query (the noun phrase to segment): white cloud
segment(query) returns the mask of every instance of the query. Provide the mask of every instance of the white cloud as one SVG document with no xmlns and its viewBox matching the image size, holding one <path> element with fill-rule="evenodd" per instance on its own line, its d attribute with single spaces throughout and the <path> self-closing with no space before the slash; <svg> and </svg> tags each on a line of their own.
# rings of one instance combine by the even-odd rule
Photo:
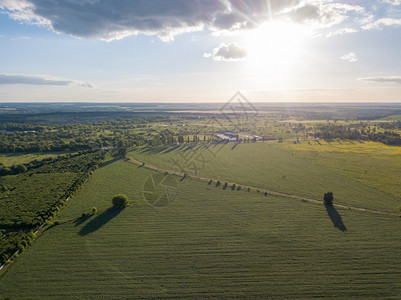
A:
<svg viewBox="0 0 401 300">
<path fill-rule="evenodd" d="M 346 54 L 341 57 L 342 60 L 345 60 L 351 63 L 356 62 L 358 59 L 355 53 L 351 52 Z"/>
<path fill-rule="evenodd" d="M 13 85 L 17 84 L 32 85 L 44 85 L 61 86 L 76 85 L 82 87 L 88 87 L 92 89 L 93 85 L 87 82 L 83 82 L 81 81 L 64 79 L 54 78 L 44 75 L 30 75 L 20 74 L 16 75 L 6 74 L 0 74 L 0 85 Z"/>
<path fill-rule="evenodd" d="M 232 61 L 236 61 L 244 59 L 247 55 L 247 51 L 243 48 L 234 43 L 225 44 L 223 43 L 217 47 L 213 49 L 211 53 L 204 53 L 204 57 L 208 58 L 210 57 L 216 60 Z"/>
<path fill-rule="evenodd" d="M 303 1 L 299 5 L 283 11 L 281 13 L 282 16 L 288 16 L 294 21 L 298 23 L 306 23 L 313 24 L 317 27 L 329 27 L 340 24 L 347 20 L 351 14 L 358 16 L 365 14 L 365 10 L 362 6 L 346 4 L 342 3 L 338 3 L 330 1 L 310 1 L 310 3 Z"/>
<path fill-rule="evenodd" d="M 401 76 L 377 76 L 373 77 L 359 78 L 361 80 L 371 82 L 384 83 L 401 84 Z"/>
<path fill-rule="evenodd" d="M 363 26 L 362 28 L 366 30 L 375 29 L 381 29 L 385 26 L 400 26 L 401 24 L 401 19 L 389 18 L 382 18 Z"/>
<path fill-rule="evenodd" d="M 354 28 L 341 28 L 327 34 L 326 33 L 326 37 L 330 37 L 333 36 L 346 34 L 358 32 L 358 29 Z"/>
<path fill-rule="evenodd" d="M 396 6 L 397 6 L 401 5 L 401 0 L 381 0 L 382 3 L 385 3 L 390 4 Z"/>
</svg>

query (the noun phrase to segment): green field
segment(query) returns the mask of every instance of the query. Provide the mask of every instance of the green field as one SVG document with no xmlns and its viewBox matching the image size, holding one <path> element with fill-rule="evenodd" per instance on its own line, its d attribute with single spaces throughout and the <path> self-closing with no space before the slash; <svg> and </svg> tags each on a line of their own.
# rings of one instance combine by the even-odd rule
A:
<svg viewBox="0 0 401 300">
<path fill-rule="evenodd" d="M 399 121 L 401 121 L 401 115 L 394 115 L 384 118 L 384 120 Z"/>
<path fill-rule="evenodd" d="M 89 181 L 60 213 L 59 220 L 68 222 L 48 229 L 27 251 L 23 253 L 0 280 L 0 295 L 11 299 L 34 298 L 38 299 L 49 298 L 67 299 L 88 298 L 233 298 L 310 298 L 314 297 L 335 298 L 397 298 L 401 296 L 401 259 L 398 254 L 401 246 L 400 218 L 343 210 L 326 211 L 325 207 L 292 199 L 268 196 L 255 192 L 225 190 L 202 181 L 177 179 L 178 192 L 173 203 L 168 207 L 154 208 L 144 201 L 142 194 L 144 184 L 153 172 L 128 161 L 118 160 L 105 165 L 97 170 Z M 135 204 L 122 211 L 109 210 L 111 196 L 117 193 L 126 193 Z M 87 212 L 95 205 L 100 211 L 99 215 L 88 218 L 80 217 L 83 212 Z"/>
<path fill-rule="evenodd" d="M 379 210 L 396 211 L 401 203 L 401 199 L 395 192 L 400 190 L 397 178 L 399 178 L 399 169 L 395 169 L 395 174 L 390 174 L 386 177 L 379 173 L 381 160 L 377 160 L 379 155 L 367 154 L 360 156 L 350 154 L 339 157 L 322 152 L 323 158 L 319 161 L 311 159 L 317 154 L 313 151 L 306 156 L 303 150 L 287 146 L 272 141 L 271 143 L 249 143 L 236 145 L 232 142 L 223 146 L 211 146 L 207 149 L 199 146 L 191 150 L 185 146 L 136 149 L 128 154 L 130 156 L 150 164 L 193 174 L 196 173 L 200 175 L 222 181 L 229 181 L 285 193 L 316 199 L 322 199 L 323 194 L 328 191 L 332 191 L 336 198 L 335 202 L 348 205 Z M 382 178 L 377 181 L 389 179 L 388 182 L 381 183 L 386 187 L 380 190 L 380 186 L 370 184 L 369 180 L 362 180 L 371 176 L 366 171 L 366 160 L 372 169 L 376 165 L 376 172 L 374 176 Z M 393 160 L 395 167 L 400 165 L 398 155 L 392 155 L 384 166 L 389 165 Z M 339 172 L 339 169 L 346 169 L 352 163 L 354 167 L 354 173 Z M 395 168 L 389 168 L 386 172 L 390 172 Z M 355 157 L 359 157 L 359 161 L 355 161 Z M 393 194 L 385 191 L 391 190 Z M 218 147 L 222 148 L 217 152 Z M 212 151 L 218 154 L 211 154 Z"/>
<path fill-rule="evenodd" d="M 32 242 L 35 237 L 34 233 L 38 227 L 51 218 L 66 204 L 66 199 L 74 193 L 104 158 L 104 153 L 100 152 L 96 152 L 55 158 L 49 158 L 45 160 L 33 162 L 29 164 L 17 174 L 0 176 L 0 265 L 7 261 L 17 250 L 23 250 Z"/>
<path fill-rule="evenodd" d="M 291 143 L 284 143 L 280 145 L 289 151 L 296 151 L 297 155 L 314 163 L 322 167 L 330 169 L 337 173 L 358 181 L 368 186 L 374 187 L 384 192 L 399 198 L 401 197 L 401 186 L 398 181 L 401 176 L 401 147 L 384 145 L 385 144 L 374 142 L 352 141 L 342 141 L 338 140 L 329 142 L 323 141 L 316 142 L 312 141 L 295 144 Z"/>
<path fill-rule="evenodd" d="M 28 153 L 30 154 L 24 153 L 11 153 L 3 154 L 5 153 L 0 153 L 0 162 L 4 164 L 6 166 L 10 166 L 16 164 L 25 164 L 30 162 L 36 159 L 36 160 L 40 160 L 51 157 L 55 157 L 59 155 L 65 154 L 67 152 L 53 152 L 51 153 Z"/>
</svg>

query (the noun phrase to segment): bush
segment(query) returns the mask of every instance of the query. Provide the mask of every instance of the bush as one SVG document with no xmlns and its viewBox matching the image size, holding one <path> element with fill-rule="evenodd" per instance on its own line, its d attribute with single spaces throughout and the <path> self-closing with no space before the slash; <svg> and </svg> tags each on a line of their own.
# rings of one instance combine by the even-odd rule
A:
<svg viewBox="0 0 401 300">
<path fill-rule="evenodd" d="M 14 165 L 11 167 L 11 171 L 15 174 L 17 174 L 22 173 L 27 171 L 27 170 L 26 166 L 22 164 L 17 164 L 19 165 Z"/>
<path fill-rule="evenodd" d="M 93 215 L 98 213 L 98 209 L 95 207 L 93 207 L 92 206 L 91 211 Z"/>
<path fill-rule="evenodd" d="M 333 204 L 334 196 L 333 198 L 333 194 L 332 192 L 328 192 L 324 194 L 324 196 L 323 201 L 324 205 L 328 206 L 332 206 Z"/>
<path fill-rule="evenodd" d="M 112 199 L 112 203 L 114 207 L 122 209 L 123 208 L 127 207 L 129 205 L 128 198 L 126 195 L 122 194 L 117 194 L 119 195 L 115 195 Z"/>
<path fill-rule="evenodd" d="M 265 191 L 264 196 L 267 196 L 269 194 L 266 192 Z"/>
<path fill-rule="evenodd" d="M 235 190 L 236 186 L 234 183 L 231 188 L 233 190 Z"/>
</svg>

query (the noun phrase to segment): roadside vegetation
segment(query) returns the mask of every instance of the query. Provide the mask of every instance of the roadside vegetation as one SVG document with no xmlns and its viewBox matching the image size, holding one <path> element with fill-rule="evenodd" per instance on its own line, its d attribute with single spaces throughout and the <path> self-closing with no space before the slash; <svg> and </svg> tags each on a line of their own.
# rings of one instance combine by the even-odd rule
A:
<svg viewBox="0 0 401 300">
<path fill-rule="evenodd" d="M 51 219 L 65 206 L 69 198 L 74 195 L 79 188 L 90 176 L 104 158 L 105 153 L 97 152 L 89 152 L 68 155 L 36 161 L 22 165 L 25 169 L 15 175 L 0 175 L 0 265 L 6 261 L 16 250 L 26 248 L 33 238 L 32 233 L 42 224 L 46 221 Z"/>
</svg>

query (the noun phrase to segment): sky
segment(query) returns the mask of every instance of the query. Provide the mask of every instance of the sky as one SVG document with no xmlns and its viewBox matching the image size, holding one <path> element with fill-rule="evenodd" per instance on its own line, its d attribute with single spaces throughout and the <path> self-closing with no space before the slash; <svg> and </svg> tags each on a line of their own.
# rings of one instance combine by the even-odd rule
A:
<svg viewBox="0 0 401 300">
<path fill-rule="evenodd" d="M 346 1 L 322 0 L 0 0 L 0 102 L 225 102 L 239 90 L 251 101 L 260 102 L 401 102 L 401 0 L 352 0 Z"/>
</svg>

